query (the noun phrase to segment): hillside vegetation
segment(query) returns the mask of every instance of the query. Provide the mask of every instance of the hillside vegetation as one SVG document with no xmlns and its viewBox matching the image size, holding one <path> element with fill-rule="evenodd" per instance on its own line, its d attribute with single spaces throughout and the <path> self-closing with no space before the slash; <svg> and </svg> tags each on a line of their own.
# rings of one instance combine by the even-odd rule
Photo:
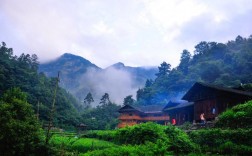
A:
<svg viewBox="0 0 252 156">
<path fill-rule="evenodd" d="M 138 90 L 137 93 L 137 103 L 141 105 L 158 104 L 164 104 L 168 102 L 171 98 L 175 98 L 180 99 L 189 88 L 197 81 L 201 82 L 205 82 L 216 85 L 230 87 L 237 87 L 243 84 L 251 84 L 249 85 L 243 85 L 242 88 L 251 88 L 252 78 L 251 80 L 252 74 L 252 34 L 249 38 L 245 38 L 238 36 L 235 40 L 229 41 L 226 44 L 214 42 L 201 42 L 195 46 L 194 54 L 192 55 L 188 50 L 184 50 L 181 54 L 180 62 L 178 66 L 172 69 L 169 63 L 164 62 L 158 67 L 159 71 L 156 75 L 155 81 L 150 79 L 146 81 L 145 87 Z"/>
<path fill-rule="evenodd" d="M 53 92 L 55 88 L 56 82 L 56 78 L 50 78 L 46 77 L 43 73 L 38 73 L 38 64 L 39 66 L 38 58 L 35 54 L 31 55 L 27 54 L 22 54 L 19 56 L 14 56 L 12 48 L 8 48 L 4 42 L 0 47 L 0 98 L 9 88 L 17 87 L 21 89 L 22 91 L 27 93 L 27 98 L 28 102 L 32 105 L 36 113 L 39 113 L 39 119 L 44 122 L 48 121 L 50 111 L 53 99 Z M 78 102 L 76 101 L 74 97 L 63 89 L 59 87 L 56 99 L 56 107 L 55 120 L 54 122 L 55 126 L 61 127 L 65 125 L 73 125 L 78 124 L 79 116 L 76 110 L 79 106 Z M 38 102 L 39 104 L 39 112 L 37 112 L 38 108 Z"/>
</svg>

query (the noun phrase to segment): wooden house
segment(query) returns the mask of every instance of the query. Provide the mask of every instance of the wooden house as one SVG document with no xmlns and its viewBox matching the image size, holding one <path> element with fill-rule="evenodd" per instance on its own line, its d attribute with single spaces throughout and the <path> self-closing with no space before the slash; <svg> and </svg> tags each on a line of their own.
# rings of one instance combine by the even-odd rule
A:
<svg viewBox="0 0 252 156">
<path fill-rule="evenodd" d="M 167 124 L 170 119 L 167 113 L 163 111 L 164 106 L 156 105 L 145 106 L 139 107 L 134 106 L 130 105 L 126 105 L 119 109 L 120 116 L 119 117 L 120 123 L 118 124 L 118 128 L 120 128 L 133 125 L 142 123 L 150 121 L 165 125 Z"/>
<path fill-rule="evenodd" d="M 200 122 L 200 114 L 204 112 L 207 121 L 214 120 L 217 116 L 228 108 L 230 108 L 240 103 L 243 103 L 247 101 L 252 100 L 252 93 L 240 90 L 241 88 L 234 89 L 216 86 L 204 83 L 196 82 L 188 91 L 182 98 L 182 100 L 176 101 L 171 101 L 167 104 L 163 106 L 157 105 L 152 105 L 143 107 L 139 107 L 128 105 L 126 105 L 119 110 L 120 115 L 119 118 L 120 122 L 118 125 L 119 128 L 133 125 L 149 121 L 152 121 L 160 124 L 165 125 L 172 122 L 172 120 L 176 121 L 176 125 L 180 125 L 186 122 Z"/>
<path fill-rule="evenodd" d="M 192 122 L 193 120 L 193 116 L 194 104 L 193 102 L 189 102 L 182 100 L 179 100 L 175 101 L 169 101 L 169 102 L 165 107 L 163 110 L 165 112 L 170 116 L 171 121 L 175 119 L 176 125 L 180 125 L 184 123 L 185 122 Z"/>
<path fill-rule="evenodd" d="M 204 112 L 206 120 L 212 120 L 228 108 L 230 108 L 240 103 L 243 103 L 247 101 L 252 100 L 252 93 L 250 92 L 246 92 L 241 90 L 229 88 L 221 87 L 204 83 L 196 82 L 182 98 L 184 100 L 186 100 L 194 103 L 193 108 L 193 118 L 197 123 L 200 119 L 200 114 Z"/>
</svg>

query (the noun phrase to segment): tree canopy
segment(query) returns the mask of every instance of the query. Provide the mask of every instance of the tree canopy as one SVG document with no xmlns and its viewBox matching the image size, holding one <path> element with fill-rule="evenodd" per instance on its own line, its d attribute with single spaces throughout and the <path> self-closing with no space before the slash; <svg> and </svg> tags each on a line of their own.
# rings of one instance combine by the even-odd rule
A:
<svg viewBox="0 0 252 156">
<path fill-rule="evenodd" d="M 246 38 L 239 36 L 233 41 L 228 41 L 226 44 L 214 42 L 209 42 L 203 41 L 196 45 L 193 57 L 188 50 L 184 50 L 181 54 L 180 62 L 178 66 L 172 69 L 168 63 L 162 62 L 158 68 L 160 72 L 155 75 L 157 76 L 153 83 L 148 80 L 147 79 L 145 87 L 141 88 L 137 91 L 137 104 L 142 105 L 159 104 L 163 104 L 167 103 L 171 99 L 180 99 L 182 96 L 196 81 L 210 83 L 216 85 L 227 87 L 237 87 L 243 84 L 247 84 L 252 83 L 252 61 L 252 34 L 250 37 Z"/>
<path fill-rule="evenodd" d="M 31 155 L 37 153 L 39 156 L 39 149 L 43 146 L 40 146 L 43 141 L 43 133 L 40 128 L 40 125 L 38 121 L 35 117 L 34 110 L 33 112 L 31 105 L 27 101 L 27 95 L 17 88 L 12 88 L 14 89 L 7 90 L 3 96 L 0 101 L 0 132 L 1 130 L 0 137 L 0 149 L 1 155 Z"/>
<path fill-rule="evenodd" d="M 56 78 L 50 78 L 46 77 L 43 73 L 38 73 L 38 58 L 34 53 L 33 55 L 27 54 L 22 53 L 19 57 L 13 55 L 13 49 L 7 47 L 4 41 L 0 47 L 0 97 L 7 90 L 14 87 L 19 87 L 23 91 L 27 93 L 27 101 L 32 105 L 34 110 L 38 109 L 37 108 L 37 104 L 39 101 L 40 105 L 39 114 L 40 114 L 39 119 L 46 122 L 48 119 L 52 103 L 54 87 L 56 84 Z M 79 117 L 77 110 L 80 106 L 73 96 L 61 88 L 59 88 L 56 99 L 56 111 L 54 124 L 60 127 L 66 125 L 74 125 L 78 123 Z"/>
</svg>

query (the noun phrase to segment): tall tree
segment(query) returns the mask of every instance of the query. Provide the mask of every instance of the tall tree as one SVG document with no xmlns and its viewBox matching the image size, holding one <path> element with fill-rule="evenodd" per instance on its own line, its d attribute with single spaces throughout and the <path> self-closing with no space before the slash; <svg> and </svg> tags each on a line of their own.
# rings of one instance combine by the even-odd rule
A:
<svg viewBox="0 0 252 156">
<path fill-rule="evenodd" d="M 160 77 L 165 76 L 169 74 L 171 70 L 171 65 L 166 63 L 167 62 L 162 62 L 164 63 L 160 63 L 162 64 L 158 67 L 159 71 L 156 75 L 158 77 Z"/>
<path fill-rule="evenodd" d="M 209 50 L 209 44 L 207 42 L 203 41 L 201 42 L 195 46 L 194 56 L 195 55 L 201 55 L 208 52 Z"/>
<path fill-rule="evenodd" d="M 184 74 L 187 74 L 188 72 L 189 63 L 191 58 L 191 55 L 189 51 L 187 50 L 183 50 L 182 55 L 181 53 L 180 63 L 178 67 L 178 69 L 182 71 Z"/>
<path fill-rule="evenodd" d="M 89 92 L 84 99 L 84 108 L 90 108 L 91 107 L 91 103 L 95 101 L 94 100 L 91 93 Z"/>
<path fill-rule="evenodd" d="M 132 95 L 129 95 L 125 97 L 124 100 L 123 104 L 126 105 L 132 105 L 134 102 L 134 98 L 133 100 Z"/>
<path fill-rule="evenodd" d="M 109 94 L 107 93 L 105 93 L 100 100 L 101 100 L 100 103 L 100 104 L 105 105 L 109 105 L 107 104 L 111 103 L 109 98 Z"/>
<path fill-rule="evenodd" d="M 151 87 L 152 83 L 153 85 L 153 80 L 151 79 L 147 79 L 145 85 L 145 87 Z"/>
</svg>

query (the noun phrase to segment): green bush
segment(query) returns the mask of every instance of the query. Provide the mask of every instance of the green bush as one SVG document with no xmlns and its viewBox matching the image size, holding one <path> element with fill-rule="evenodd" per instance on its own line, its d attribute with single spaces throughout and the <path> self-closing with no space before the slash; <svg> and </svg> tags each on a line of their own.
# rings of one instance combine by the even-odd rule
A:
<svg viewBox="0 0 252 156">
<path fill-rule="evenodd" d="M 219 115 L 219 119 L 216 124 L 216 127 L 227 128 L 235 129 L 238 128 L 252 128 L 252 101 L 250 101 L 244 104 L 240 104 L 226 111 Z"/>
<path fill-rule="evenodd" d="M 135 146 L 129 145 L 124 145 L 116 148 L 114 147 L 101 150 L 92 151 L 84 154 L 81 154 L 81 156 L 151 156 L 164 155 L 162 156 L 168 155 L 172 155 L 172 152 L 168 152 L 167 147 L 170 147 L 161 140 L 157 140 L 157 142 L 155 143 L 150 142 L 146 142 L 146 144 L 142 145 L 133 145 Z"/>
<path fill-rule="evenodd" d="M 95 131 L 90 131 L 80 137 L 89 138 L 94 138 L 107 141 L 111 141 L 113 142 L 115 140 L 116 130 L 99 130 Z"/>
<path fill-rule="evenodd" d="M 184 124 L 179 126 L 180 129 L 185 130 L 190 130 L 192 126 L 192 123 L 190 122 L 185 122 Z"/>
<path fill-rule="evenodd" d="M 238 149 L 243 149 L 248 152 L 250 150 L 245 147 L 251 147 L 252 141 L 252 129 L 245 129 L 229 130 L 225 130 L 214 128 L 216 129 L 203 129 L 195 131 L 190 132 L 189 135 L 192 140 L 192 141 L 201 146 L 202 151 L 207 152 L 211 152 L 209 151 L 216 153 L 228 154 L 228 150 L 230 150 L 234 153 L 238 154 L 242 152 Z M 233 147 L 227 148 L 227 145 L 231 143 L 235 143 Z"/>
<path fill-rule="evenodd" d="M 0 100 L 0 155 L 30 155 L 35 154 L 40 155 L 44 155 L 49 149 L 45 146 L 44 141 L 45 137 L 37 119 L 36 118 L 31 106 L 27 101 L 27 97 L 25 93 L 24 93 L 18 88 L 14 88 L 7 91 Z"/>
<path fill-rule="evenodd" d="M 238 145 L 230 141 L 227 142 L 220 146 L 219 151 L 220 149 L 220 153 L 227 155 L 241 155 L 245 156 L 243 155 L 251 156 L 252 152 L 252 147 L 250 146 L 242 145 Z"/>
<path fill-rule="evenodd" d="M 199 147 L 197 144 L 193 143 L 189 137 L 185 132 L 178 128 L 174 126 L 170 125 L 166 126 L 162 126 L 154 123 L 143 123 L 145 124 L 141 124 L 130 127 L 122 128 L 124 129 L 119 129 L 116 134 L 116 138 L 119 143 L 121 144 L 142 145 L 147 143 L 145 142 L 150 142 L 156 144 L 157 144 L 157 141 L 162 141 L 165 145 L 166 152 L 167 151 L 172 151 L 176 153 L 177 154 L 181 153 L 186 154 L 192 152 L 200 153 Z"/>
<path fill-rule="evenodd" d="M 127 144 L 138 145 L 143 144 L 146 142 L 155 142 L 159 139 L 163 139 L 164 140 L 166 139 L 164 131 L 164 126 L 159 125 L 154 123 L 148 122 L 149 123 L 145 123 L 129 127 L 121 128 L 123 129 L 118 129 L 116 135 L 116 142 L 122 144 Z"/>
<path fill-rule="evenodd" d="M 55 135 L 51 138 L 50 143 L 50 145 L 59 149 L 59 150 L 74 151 L 81 152 L 81 153 L 94 150 L 98 150 L 111 147 L 116 147 L 116 145 L 110 142 L 98 140 L 97 139 L 83 138 L 66 137 L 57 135 Z"/>
<path fill-rule="evenodd" d="M 193 143 L 189 137 L 185 132 L 178 128 L 174 126 L 168 125 L 165 130 L 165 132 L 167 136 L 170 141 L 170 150 L 174 151 L 176 153 L 188 153 L 193 152 L 197 153 L 200 152 L 199 147 L 197 144 Z"/>
</svg>

